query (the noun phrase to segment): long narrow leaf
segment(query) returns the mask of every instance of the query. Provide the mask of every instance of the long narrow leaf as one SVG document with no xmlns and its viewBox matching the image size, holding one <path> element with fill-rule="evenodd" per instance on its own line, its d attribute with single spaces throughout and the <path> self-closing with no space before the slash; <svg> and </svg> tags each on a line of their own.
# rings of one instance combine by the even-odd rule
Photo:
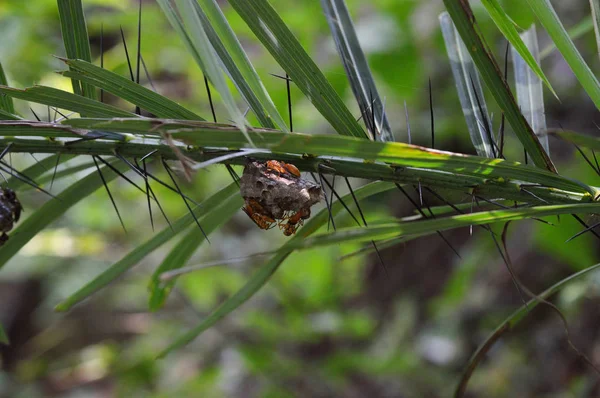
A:
<svg viewBox="0 0 600 398">
<path fill-rule="evenodd" d="M 594 74 L 584 60 L 581 54 L 576 48 L 558 17 L 552 5 L 549 0 L 527 0 L 528 3 L 567 62 L 575 75 L 598 109 L 600 109 L 600 83 Z"/>
<path fill-rule="evenodd" d="M 600 56 L 600 0 L 590 0 L 590 4 L 592 17 L 596 40 L 597 46 L 598 55 Z"/>
<path fill-rule="evenodd" d="M 335 232 L 322 234 L 299 241 L 295 241 L 290 246 L 296 249 L 317 247 L 318 246 L 352 242 L 367 242 L 373 240 L 384 240 L 393 238 L 435 233 L 441 231 L 473 225 L 482 225 L 501 222 L 564 214 L 591 213 L 600 213 L 600 203 L 584 204 L 553 205 L 514 209 L 489 211 L 458 215 L 442 218 L 430 219 L 413 222 L 400 222 L 392 224 L 379 225 L 366 228 L 355 228 L 339 229 Z"/>
<path fill-rule="evenodd" d="M 587 135 L 572 131 L 562 130 L 552 130 L 548 132 L 548 135 L 555 136 L 579 146 L 595 150 L 596 151 L 600 151 L 600 137 L 596 137 Z"/>
<path fill-rule="evenodd" d="M 484 157 L 493 158 L 497 157 L 493 145 L 493 139 L 490 133 L 492 129 L 483 91 L 477 70 L 448 13 L 444 12 L 439 17 L 442 32 L 451 66 L 461 105 L 471 139 L 478 155 Z"/>
<path fill-rule="evenodd" d="M 549 144 L 547 136 L 542 135 L 546 130 L 546 120 L 543 96 L 543 89 L 542 82 L 530 67 L 523 59 L 514 47 L 512 47 L 512 56 L 515 73 L 517 99 L 523 114 L 539 139 L 546 152 L 549 154 Z M 531 56 L 539 63 L 539 50 L 535 24 L 531 28 L 521 34 L 524 43 L 531 52 Z"/>
<path fill-rule="evenodd" d="M 124 77 L 85 61 L 70 59 L 61 59 L 70 67 L 70 71 L 63 72 L 63 75 L 79 80 L 84 81 L 113 94 L 152 113 L 158 117 L 194 120 L 204 120 L 199 116 L 171 100 Z"/>
<path fill-rule="evenodd" d="M 137 264 L 146 256 L 189 226 L 194 222 L 194 218 L 189 212 L 179 219 L 144 243 L 140 245 L 91 281 L 61 302 L 54 308 L 58 311 L 66 311 L 83 300 L 106 286 Z M 207 199 L 193 209 L 194 214 L 198 217 L 205 216 L 199 220 L 207 229 L 210 226 L 204 222 L 204 218 L 212 212 L 217 211 L 223 202 L 228 202 L 236 199 L 241 207 L 242 202 L 239 196 L 239 188 L 234 182 Z"/>
<path fill-rule="evenodd" d="M 0 92 L 7 96 L 55 107 L 61 109 L 65 109 L 90 117 L 132 117 L 134 114 L 95 100 L 65 91 L 45 86 L 35 86 L 24 89 L 19 89 L 0 86 Z"/>
<path fill-rule="evenodd" d="M 218 58 L 203 27 L 203 22 L 194 5 L 194 0 L 176 0 L 179 13 L 172 7 L 170 0 L 158 0 L 159 5 L 175 29 L 183 38 L 185 43 L 204 73 L 219 93 L 231 118 L 239 129 L 245 134 L 247 131 L 245 118 L 237 106 L 218 63 Z"/>
<path fill-rule="evenodd" d="M 539 65 L 539 59 L 536 59 L 536 55 L 531 53 L 534 47 L 525 43 L 517 31 L 515 26 L 498 2 L 497 0 L 481 0 L 493 21 L 503 34 L 505 38 L 509 41 L 515 51 L 520 55 L 522 62 L 525 62 L 531 69 L 532 73 L 548 87 L 555 97 L 557 95 Z M 538 52 L 537 47 L 537 41 L 536 39 L 535 51 Z"/>
<path fill-rule="evenodd" d="M 160 353 L 158 357 L 164 357 L 170 352 L 187 344 L 224 317 L 233 311 L 249 299 L 265 285 L 270 278 L 277 270 L 281 264 L 292 252 L 291 248 L 294 242 L 300 242 L 307 237 L 314 233 L 317 229 L 326 224 L 329 217 L 328 209 L 324 209 L 312 217 L 298 232 L 295 236 L 291 239 L 266 263 L 255 272 L 241 289 L 228 299 L 216 309 L 198 325 L 178 338 Z M 393 189 L 393 184 L 379 183 L 375 182 L 364 186 L 354 191 L 358 200 L 378 193 Z M 332 204 L 331 209 L 332 215 L 337 213 L 344 208 L 338 200 Z M 351 200 L 350 193 L 343 198 L 346 201 Z"/>
<path fill-rule="evenodd" d="M 91 53 L 86 23 L 81 0 L 57 0 L 59 14 L 61 25 L 61 29 L 67 57 L 73 59 L 79 59 L 91 62 Z M 84 82 L 80 82 L 76 80 L 72 80 L 73 89 L 74 93 L 80 95 L 93 99 L 97 99 L 97 95 L 94 87 Z"/>
<path fill-rule="evenodd" d="M 30 216 L 20 222 L 14 230 L 9 233 L 9 239 L 0 249 L 0 269 L 9 260 L 28 242 L 40 231 L 63 214 L 71 207 L 88 196 L 99 188 L 103 186 L 102 180 L 94 172 L 69 187 L 59 194 L 56 199 L 53 199 L 47 202 L 39 208 Z M 102 170 L 105 179 L 108 182 L 114 179 L 118 175 L 105 166 Z M 121 165 L 114 166 L 121 171 L 125 170 L 127 166 Z"/>
<path fill-rule="evenodd" d="M 150 291 L 149 306 L 151 311 L 155 311 L 162 307 L 175 283 L 176 279 L 169 280 L 168 282 L 161 282 L 160 275 L 164 272 L 183 267 L 189 260 L 193 254 L 205 240 L 202 231 L 193 225 L 192 228 L 169 253 L 153 274 L 150 283 Z M 202 219 L 202 223 L 204 231 L 209 234 L 231 218 L 240 208 L 242 204 L 242 200 L 236 194 L 227 199 L 221 206 L 213 210 Z"/>
<path fill-rule="evenodd" d="M 394 141 L 390 125 L 384 112 L 383 103 L 380 97 L 365 56 L 362 50 L 348 10 L 344 0 L 320 0 L 339 54 L 343 64 L 360 111 L 372 135 L 372 139 L 380 141 Z"/>
<path fill-rule="evenodd" d="M 306 96 L 339 134 L 364 138 L 368 138 L 367 134 L 361 127 L 309 55 L 305 51 L 289 29 L 269 3 L 265 0 L 231 0 L 230 3 L 275 59 L 289 75 L 295 84 Z"/>
<path fill-rule="evenodd" d="M 509 184 L 508 178 L 520 181 L 536 182 L 545 186 L 579 192 L 584 191 L 596 196 L 596 189 L 580 182 L 541 169 L 524 166 L 519 163 L 496 159 L 490 159 L 441 151 L 397 142 L 377 142 L 350 137 L 331 135 L 310 135 L 295 133 L 287 134 L 265 129 L 250 132 L 252 139 L 258 147 L 280 153 L 297 154 L 299 165 L 304 161 L 303 154 L 322 155 L 327 157 L 331 167 L 353 164 L 357 170 L 378 170 L 377 174 L 371 174 L 371 178 L 381 178 L 390 174 L 397 176 L 410 175 L 417 168 L 423 168 L 422 172 L 427 174 L 442 173 L 445 179 L 451 179 L 454 172 L 459 178 L 451 181 L 459 187 L 467 186 L 473 182 L 461 179 L 468 175 L 480 178 L 504 178 L 497 184 Z M 185 128 L 181 121 L 174 123 L 175 130 L 170 130 L 169 126 L 172 121 L 163 121 L 165 129 L 161 128 L 160 121 L 121 119 L 105 121 L 82 119 L 69 121 L 75 126 L 95 128 L 112 131 L 128 131 L 128 125 L 133 124 L 142 131 L 154 128 L 155 132 L 167 132 L 175 139 L 197 147 L 215 147 L 231 149 L 246 148 L 247 144 L 244 135 L 232 126 L 202 122 L 190 122 L 190 128 Z M 395 166 L 401 166 L 406 168 L 392 168 L 379 162 L 387 162 Z M 346 160 L 328 157 L 339 157 L 358 158 Z M 365 160 L 377 161 L 373 165 L 363 161 Z"/>
<path fill-rule="evenodd" d="M 212 43 L 228 71 L 230 76 L 254 111 L 264 127 L 276 127 L 282 131 L 287 132 L 288 128 L 278 111 L 270 96 L 225 17 L 222 12 L 216 0 L 199 0 L 203 10 L 210 21 L 204 24 L 205 29 L 209 28 L 215 35 L 209 34 Z M 232 61 L 231 66 L 224 55 L 225 53 Z M 218 47 L 217 43 L 221 43 L 223 51 Z M 236 77 L 238 73 L 242 78 Z M 244 88 L 244 82 L 248 88 Z"/>
<path fill-rule="evenodd" d="M 571 28 L 566 31 L 571 39 L 571 40 L 575 40 L 581 37 L 594 29 L 594 23 L 591 15 L 582 19 L 575 25 Z M 551 41 L 544 49 L 540 51 L 540 59 L 543 60 L 551 54 L 556 48 L 555 43 Z"/>
<path fill-rule="evenodd" d="M 522 114 L 496 62 L 488 48 L 484 44 L 483 38 L 476 28 L 476 24 L 473 13 L 467 1 L 461 0 L 443 0 L 450 15 L 484 82 L 492 94 L 518 138 L 536 166 L 556 173 L 555 167 L 533 131 Z"/>
<path fill-rule="evenodd" d="M 14 105 L 11 97 L 7 97 L 3 92 L 0 96 L 0 110 L 8 113 L 9 114 L 14 114 L 15 112 Z M 3 68 L 0 62 L 0 86 L 8 86 L 8 82 Z"/>
</svg>

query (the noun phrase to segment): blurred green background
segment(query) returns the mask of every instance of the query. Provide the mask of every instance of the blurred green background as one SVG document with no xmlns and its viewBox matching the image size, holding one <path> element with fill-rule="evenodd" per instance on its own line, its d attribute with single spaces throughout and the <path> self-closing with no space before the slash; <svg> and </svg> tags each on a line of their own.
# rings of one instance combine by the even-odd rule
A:
<svg viewBox="0 0 600 398">
<path fill-rule="evenodd" d="M 293 254 L 255 297 L 188 346 L 159 361 L 150 360 L 168 341 L 193 326 L 241 285 L 265 257 L 206 269 L 180 278 L 165 308 L 155 314 L 147 311 L 149 277 L 176 240 L 152 254 L 121 279 L 67 314 L 55 314 L 52 307 L 152 235 L 145 197 L 125 182 L 110 184 L 129 233 L 123 232 L 105 191 L 97 191 L 32 240 L 0 273 L 0 319 L 14 344 L 1 347 L 0 396 L 13 397 L 227 397 L 449 397 L 471 353 L 522 301 L 491 239 L 484 230 L 456 230 L 444 234 L 461 253 L 459 259 L 437 235 L 382 250 L 387 275 L 372 254 L 340 260 L 340 256 L 360 248 L 349 244 Z M 408 139 L 403 107 L 406 100 L 414 144 L 430 145 L 428 79 L 432 79 L 437 148 L 473 154 L 436 17 L 444 9 L 440 1 L 394 0 L 346 0 L 376 79 L 397 141 Z M 468 397 L 598 397 L 598 376 L 568 346 L 561 320 L 550 309 L 539 307 L 511 333 L 495 345 L 470 382 Z M 70 90 L 70 81 L 53 72 L 64 68 L 53 55 L 64 56 L 56 0 L 1 0 L 0 11 L 0 58 L 12 86 L 23 88 L 37 83 Z M 558 227 L 527 220 L 511 227 L 508 245 L 518 276 L 535 293 L 599 260 L 598 242 L 587 234 L 565 245 L 564 241 L 582 228 L 573 220 L 563 216 Z M 156 90 L 210 119 L 210 110 L 201 72 L 154 2 L 144 0 L 141 50 Z M 318 1 L 272 0 L 273 5 L 355 114 L 359 114 Z M 137 0 L 84 0 L 93 56 L 99 65 L 100 33 L 104 29 L 105 67 L 126 76 L 129 72 L 118 29 L 123 26 L 130 54 L 134 58 L 137 35 Z M 546 95 L 548 125 L 595 135 L 600 118 L 559 54 L 553 51 L 541 65 L 562 100 Z M 567 316 L 573 342 L 596 363 L 600 363 L 600 275 L 593 275 L 561 292 L 555 301 Z M 217 231 L 193 257 L 189 265 L 231 259 L 278 248 L 285 239 L 279 230 L 259 231 L 242 211 Z M 268 74 L 284 73 L 224 1 L 222 7 L 283 116 L 288 114 L 285 82 Z M 414 207 L 397 191 L 365 201 L 364 210 L 369 222 L 414 213 Z M 552 157 L 562 173 L 598 186 L 600 181 L 567 144 L 551 140 Z M 231 182 L 224 167 L 216 165 L 197 173 L 192 183 L 182 183 L 186 193 L 199 201 Z M 294 130 L 309 133 L 332 133 L 325 121 L 292 85 Z M 589 17 L 589 4 L 583 1 L 564 0 L 554 5 L 567 28 Z M 475 1 L 478 23 L 501 64 L 506 43 Z M 187 212 L 179 196 L 156 186 L 155 190 L 171 220 Z M 533 18 L 522 0 L 505 0 L 502 4 L 520 26 L 527 27 Z M 599 68 L 592 30 L 575 41 L 594 71 Z M 48 199 L 34 191 L 19 193 L 27 214 Z M 507 129 L 507 159 L 523 161 L 522 149 Z M 12 160 L 20 169 L 36 161 L 27 155 L 14 155 Z M 218 120 L 226 123 L 227 115 L 214 92 Z M 489 99 L 495 129 L 501 123 L 498 108 Z M 33 119 L 28 103 L 16 102 L 21 114 Z M 51 192 L 58 192 L 76 179 L 55 182 Z M 36 114 L 48 119 L 44 106 L 31 105 Z M 540 28 L 541 49 L 550 42 Z M 156 213 L 157 230 L 167 225 Z M 430 205 L 440 204 L 434 197 L 425 197 Z M 71 164 L 91 162 L 87 159 L 73 159 Z M 131 104 L 115 103 L 130 110 Z M 350 223 L 342 216 L 338 224 Z"/>
</svg>

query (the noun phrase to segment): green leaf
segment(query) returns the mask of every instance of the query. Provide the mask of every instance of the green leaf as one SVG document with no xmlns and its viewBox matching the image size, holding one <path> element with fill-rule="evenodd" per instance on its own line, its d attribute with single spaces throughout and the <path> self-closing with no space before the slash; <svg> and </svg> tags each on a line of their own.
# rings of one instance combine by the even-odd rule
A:
<svg viewBox="0 0 600 398">
<path fill-rule="evenodd" d="M 8 336 L 5 331 L 1 323 L 0 326 L 0 344 L 10 345 Z"/>
<path fill-rule="evenodd" d="M 183 267 L 189 260 L 193 254 L 205 240 L 203 233 L 199 229 L 196 225 L 192 225 L 191 229 L 169 253 L 153 274 L 150 283 L 150 293 L 149 306 L 151 311 L 156 311 L 162 307 L 175 283 L 176 278 L 170 280 L 166 282 L 162 282 L 160 278 L 161 274 L 167 271 Z M 227 221 L 239 210 L 243 203 L 241 197 L 234 195 L 225 200 L 222 205 L 217 208 L 210 211 L 202 220 L 202 225 L 206 234 L 209 234 L 218 228 Z"/>
<path fill-rule="evenodd" d="M 550 155 L 548 137 L 542 134 L 546 132 L 546 119 L 543 95 L 543 87 L 541 81 L 519 54 L 513 46 L 512 53 L 518 103 L 523 114 L 535 133 L 538 137 L 545 151 Z M 539 55 L 538 42 L 535 25 L 531 25 L 533 26 L 521 35 L 527 48 L 531 50 L 531 54 L 535 61 L 539 61 Z"/>
<path fill-rule="evenodd" d="M 345 69 L 351 87 L 364 120 L 374 140 L 383 141 L 395 141 L 384 108 L 384 104 L 380 97 L 366 58 L 362 50 L 352 21 L 344 0 L 320 0 L 339 54 Z"/>
<path fill-rule="evenodd" d="M 571 40 L 575 40 L 581 37 L 594 29 L 594 23 L 591 15 L 590 15 L 583 18 L 576 24 L 571 28 L 567 30 L 567 32 Z M 553 52 L 556 48 L 555 43 L 551 41 L 544 49 L 540 51 L 540 59 L 543 60 Z"/>
<path fill-rule="evenodd" d="M 544 83 L 558 100 L 558 97 L 536 60 L 519 35 L 514 24 L 499 4 L 497 0 L 481 0 L 491 18 L 507 40 L 509 41 L 512 46 L 540 80 Z M 537 40 L 536 42 L 536 52 L 537 50 Z"/>
<path fill-rule="evenodd" d="M 590 0 L 590 4 L 592 17 L 596 40 L 598 54 L 600 55 L 600 0 Z"/>
<path fill-rule="evenodd" d="M 58 195 L 56 199 L 50 200 L 40 207 L 30 216 L 19 222 L 16 228 L 9 233 L 9 239 L 0 249 L 0 268 L 6 264 L 17 252 L 39 232 L 66 212 L 71 207 L 88 196 L 99 188 L 103 186 L 101 178 L 95 173 L 94 172 L 82 179 L 70 186 Z M 118 175 L 105 166 L 102 170 L 107 183 L 115 178 Z M 118 164 L 114 166 L 121 171 L 125 170 L 127 166 Z"/>
<path fill-rule="evenodd" d="M 197 3 L 193 3 L 203 20 L 203 26 L 206 32 L 229 75 L 254 112 L 263 127 L 276 127 L 285 132 L 289 130 L 269 95 L 260 78 L 252 65 L 240 43 L 215 0 L 199 0 L 202 6 L 201 10 Z"/>
<path fill-rule="evenodd" d="M 498 157 L 496 153 L 492 133 L 491 118 L 489 117 L 486 103 L 478 72 L 448 13 L 440 14 L 439 19 L 454 79 L 464 115 L 472 142 L 479 156 L 494 158 Z"/>
<path fill-rule="evenodd" d="M 22 118 L 16 115 L 10 113 L 2 109 L 0 109 L 0 120 L 22 120 Z M 0 97 L 9 98 L 12 103 L 12 99 L 3 94 L 0 94 Z"/>
<path fill-rule="evenodd" d="M 10 115 L 15 113 L 14 105 L 12 99 L 4 94 L 0 94 L 0 111 L 3 111 L 3 116 L 5 113 Z M 8 86 L 8 82 L 3 68 L 0 62 L 0 86 Z"/>
<path fill-rule="evenodd" d="M 189 212 L 176 221 L 171 224 L 172 228 L 168 227 L 156 234 L 150 239 L 144 243 L 138 246 L 119 261 L 110 267 L 84 286 L 55 306 L 55 311 L 66 311 L 83 300 L 106 286 L 137 264 L 150 253 L 195 222 L 193 217 Z M 239 195 L 239 188 L 234 182 L 207 199 L 193 209 L 194 214 L 199 218 L 199 222 L 206 227 L 210 226 L 204 223 L 205 219 L 225 202 L 236 200 L 241 206 L 241 199 Z"/>
<path fill-rule="evenodd" d="M 91 62 L 91 53 L 86 23 L 81 0 L 57 0 L 59 14 L 61 25 L 61 29 L 66 52 L 68 58 L 76 59 L 80 59 Z M 96 90 L 90 85 L 76 80 L 72 80 L 73 90 L 75 94 L 81 95 L 91 99 L 97 99 Z M 82 114 L 82 116 L 93 116 L 88 114 Z"/>
<path fill-rule="evenodd" d="M 416 235 L 430 234 L 446 230 L 473 225 L 482 225 L 501 222 L 562 214 L 577 214 L 596 213 L 600 212 L 600 203 L 589 203 L 585 204 L 551 205 L 515 209 L 486 211 L 412 222 L 401 222 L 372 226 L 365 228 L 351 228 L 339 229 L 335 232 L 322 234 L 299 241 L 295 241 L 289 246 L 295 249 L 310 248 L 319 246 L 353 242 L 365 242 L 383 240 L 401 237 L 409 237 Z"/>
<path fill-rule="evenodd" d="M 315 232 L 317 229 L 326 224 L 329 216 L 327 209 L 324 209 L 307 221 L 305 225 L 266 263 L 256 271 L 242 288 L 217 308 L 197 326 L 182 335 L 161 352 L 158 356 L 163 357 L 172 351 L 184 346 L 197 337 L 221 319 L 236 309 L 249 299 L 265 285 L 270 278 L 277 270 L 282 263 L 292 252 L 291 248 L 294 242 L 300 242 Z M 393 185 L 388 183 L 374 182 L 355 190 L 356 199 L 360 199 L 393 189 Z M 332 214 L 337 214 L 343 207 L 338 200 L 332 204 L 331 208 Z M 351 201 L 351 195 L 349 194 L 343 197 L 345 202 Z"/>
<path fill-rule="evenodd" d="M 97 87 L 105 90 L 159 117 L 168 118 L 196 120 L 204 120 L 204 119 L 171 100 L 128 79 L 113 72 L 103 69 L 85 61 L 70 59 L 61 59 L 70 67 L 70 71 L 63 72 L 63 75 L 92 84 Z"/>
<path fill-rule="evenodd" d="M 241 131 L 246 135 L 246 121 L 244 116 L 237 106 L 218 63 L 219 59 L 203 27 L 203 21 L 198 11 L 194 5 L 196 0 L 176 0 L 179 13 L 172 6 L 169 0 L 158 0 L 159 5 L 176 31 L 180 34 L 192 55 L 208 79 L 220 94 L 225 106 L 229 113 L 230 117 Z M 250 137 L 245 138 L 250 141 Z"/>
<path fill-rule="evenodd" d="M 29 101 L 55 107 L 61 109 L 66 109 L 90 117 L 130 117 L 134 116 L 133 114 L 104 103 L 85 97 L 54 88 L 43 86 L 34 86 L 22 90 L 8 87 L 0 86 L 0 92 L 10 97 Z"/>
<path fill-rule="evenodd" d="M 568 142 L 578 145 L 578 146 L 588 148 L 594 150 L 600 150 L 600 137 L 591 136 L 571 131 L 564 130 L 560 130 L 549 130 L 546 134 L 558 137 Z"/>
<path fill-rule="evenodd" d="M 584 60 L 580 52 L 578 51 L 558 17 L 549 0 L 526 0 L 546 30 L 548 34 L 571 68 L 573 72 L 598 109 L 600 109 L 600 84 L 594 74 Z"/>
<path fill-rule="evenodd" d="M 365 138 L 369 138 L 367 134 L 361 127 L 309 55 L 305 51 L 289 29 L 269 3 L 265 0 L 232 0 L 229 2 L 275 59 L 289 75 L 295 84 L 313 104 L 339 134 Z"/>
<path fill-rule="evenodd" d="M 485 44 L 482 36 L 478 33 L 473 13 L 467 1 L 459 0 L 443 0 L 450 15 L 484 82 L 494 97 L 515 133 L 535 165 L 556 173 L 554 165 L 543 148 L 534 132 L 522 114 L 494 58 Z"/>
<path fill-rule="evenodd" d="M 471 357 L 456 388 L 454 396 L 457 397 L 463 396 L 467 387 L 467 383 L 475 369 L 485 354 L 502 335 L 512 329 L 541 302 L 539 298 L 546 299 L 555 293 L 563 289 L 573 282 L 600 268 L 600 264 L 596 264 L 563 279 L 538 295 L 538 298 L 532 298 L 509 316 L 500 326 L 493 331 L 477 349 Z"/>
<path fill-rule="evenodd" d="M 311 165 L 316 172 L 319 163 L 325 163 L 341 175 L 373 179 L 384 179 L 405 183 L 418 181 L 407 179 L 418 176 L 423 184 L 440 185 L 465 191 L 472 188 L 487 189 L 482 185 L 511 188 L 502 191 L 505 198 L 519 192 L 519 182 L 535 183 L 554 188 L 577 192 L 586 192 L 596 197 L 596 189 L 578 181 L 543 170 L 500 159 L 491 159 L 442 151 L 396 142 L 376 142 L 357 138 L 332 135 L 310 135 L 295 133 L 286 134 L 266 129 L 254 129 L 250 134 L 257 147 L 273 151 L 270 157 L 280 158 L 284 155 L 304 170 L 311 170 L 306 165 Z M 246 147 L 246 140 L 243 134 L 232 126 L 205 122 L 192 122 L 186 125 L 185 121 L 114 119 L 109 121 L 89 119 L 71 119 L 68 123 L 81 128 L 87 127 L 111 131 L 132 131 L 133 127 L 146 131 L 152 128 L 155 133 L 162 132 L 169 133 L 173 138 L 197 147 L 217 147 L 232 150 Z M 323 155 L 324 159 L 313 159 L 319 155 Z M 187 155 L 194 156 L 193 151 Z M 298 155 L 291 158 L 290 154 Z M 489 180 L 493 177 L 499 180 Z"/>
</svg>

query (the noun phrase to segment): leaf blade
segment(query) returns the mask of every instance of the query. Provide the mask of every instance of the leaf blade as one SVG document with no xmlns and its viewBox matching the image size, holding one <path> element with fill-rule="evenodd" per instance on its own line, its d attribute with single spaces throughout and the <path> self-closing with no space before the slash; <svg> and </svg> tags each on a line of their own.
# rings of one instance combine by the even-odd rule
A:
<svg viewBox="0 0 600 398">
<path fill-rule="evenodd" d="M 61 30 L 66 52 L 68 58 L 76 59 L 80 59 L 91 62 L 91 51 L 89 41 L 87 28 L 81 0 L 57 0 Z M 97 95 L 93 86 L 84 82 L 80 82 L 76 80 L 72 80 L 72 84 L 74 93 L 92 99 L 97 99 Z"/>
<path fill-rule="evenodd" d="M 61 59 L 70 67 L 70 71 L 62 72 L 62 75 L 86 82 L 113 94 L 138 106 L 160 117 L 190 120 L 204 120 L 204 119 L 173 101 L 122 76 L 110 71 L 96 66 L 86 61 L 73 59 Z"/>
<path fill-rule="evenodd" d="M 308 98 L 322 115 L 328 120 L 331 125 L 339 134 L 365 138 L 369 138 L 367 134 L 360 126 L 331 85 L 276 12 L 266 0 L 233 0 L 229 2 L 275 59 L 289 75 L 295 84 Z"/>
<path fill-rule="evenodd" d="M 467 1 L 460 0 L 444 0 L 447 10 L 479 71 L 484 82 L 491 92 L 520 141 L 536 166 L 547 169 L 552 172 L 556 172 L 556 168 L 544 150 L 537 137 L 521 113 L 511 92 L 495 60 L 484 43 L 484 39 L 476 29 L 476 24 L 473 13 Z"/>
<path fill-rule="evenodd" d="M 569 36 L 549 0 L 526 0 L 561 53 L 582 86 L 598 109 L 600 109 L 600 84 L 596 77 L 587 64 Z"/>
<path fill-rule="evenodd" d="M 193 223 L 194 219 L 191 214 L 187 213 L 176 221 L 171 223 L 172 229 L 168 227 L 163 230 L 144 243 L 140 245 L 130 252 L 119 261 L 100 274 L 91 281 L 63 300 L 55 306 L 55 311 L 67 311 L 75 305 L 106 286 L 134 266 L 151 252 Z M 233 195 L 238 195 L 238 189 L 237 184 L 233 183 L 222 189 L 203 202 L 193 210 L 195 214 L 205 210 L 207 211 L 215 207 Z"/>
</svg>

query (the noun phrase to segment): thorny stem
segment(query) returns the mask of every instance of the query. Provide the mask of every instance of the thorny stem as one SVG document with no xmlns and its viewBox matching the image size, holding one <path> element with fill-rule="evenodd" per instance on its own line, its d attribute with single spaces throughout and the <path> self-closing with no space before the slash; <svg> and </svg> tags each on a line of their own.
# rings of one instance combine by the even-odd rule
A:
<svg viewBox="0 0 600 398">
<path fill-rule="evenodd" d="M 403 184 L 410 184 L 449 189 L 461 192 L 472 190 L 480 197 L 491 199 L 504 198 L 504 199 L 536 204 L 589 202 L 592 200 L 589 194 L 539 186 L 531 186 L 537 181 L 528 181 L 527 192 L 523 191 L 520 184 L 516 182 L 497 183 L 492 179 L 468 175 L 455 175 L 451 173 L 442 173 L 430 169 L 407 167 L 394 167 L 381 163 L 370 163 L 367 168 L 362 161 L 322 156 L 302 156 L 294 154 L 272 153 L 266 150 L 262 152 L 252 154 L 252 158 L 259 160 L 266 160 L 274 158 L 293 163 L 302 171 L 319 171 L 324 174 L 335 174 L 342 177 L 353 177 L 374 180 L 380 180 Z M 37 153 L 71 155 L 114 156 L 116 151 L 125 158 L 140 158 L 153 151 L 152 159 L 162 158 L 166 160 L 177 160 L 177 157 L 170 146 L 156 141 L 140 142 L 123 142 L 91 139 L 68 145 L 61 141 L 6 137 L 1 137 L 0 142 L 0 149 L 12 143 L 10 153 Z M 187 148 L 182 146 L 178 148 L 187 157 L 198 162 L 202 162 L 237 151 L 218 148 Z M 225 160 L 223 164 L 244 165 L 247 161 L 245 156 Z"/>
</svg>

